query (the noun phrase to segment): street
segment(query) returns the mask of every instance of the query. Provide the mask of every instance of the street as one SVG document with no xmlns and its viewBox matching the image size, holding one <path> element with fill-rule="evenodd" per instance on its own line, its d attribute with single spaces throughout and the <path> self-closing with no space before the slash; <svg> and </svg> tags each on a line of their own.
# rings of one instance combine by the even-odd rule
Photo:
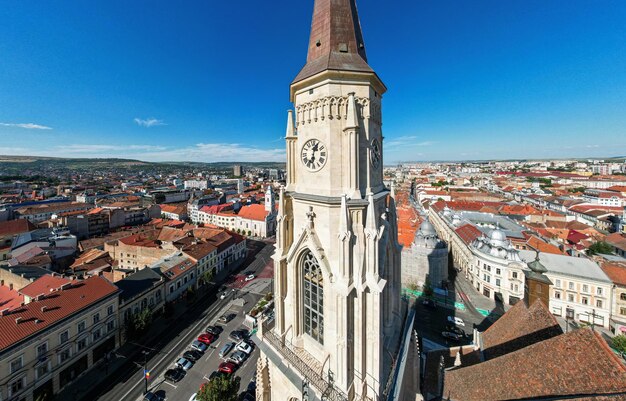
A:
<svg viewBox="0 0 626 401">
<path fill-rule="evenodd" d="M 223 361 L 218 355 L 221 347 L 227 342 L 233 342 L 227 338 L 231 331 L 243 328 L 250 329 L 244 326 L 245 314 L 250 311 L 263 296 L 272 290 L 273 270 L 271 255 L 274 247 L 268 243 L 241 268 L 242 274 L 232 276 L 218 294 L 203 308 L 199 308 L 195 315 L 174 320 L 164 336 L 169 340 L 151 348 L 136 344 L 145 349 L 146 356 L 139 356 L 135 358 L 129 372 L 107 384 L 106 389 L 91 399 L 110 400 L 142 400 L 146 387 L 144 376 L 144 364 L 150 375 L 147 386 L 149 391 L 166 397 L 168 401 L 187 401 L 196 393 L 201 386 Z M 178 383 L 172 384 L 164 380 L 164 373 L 172 367 L 198 336 L 206 331 L 207 326 L 216 325 L 223 326 L 223 331 L 211 346 Z M 240 392 L 244 392 L 254 377 L 259 351 L 255 347 L 249 357 L 235 373 L 241 380 Z M 233 313 L 237 316 L 226 324 L 217 324 L 217 318 L 226 313 Z M 245 281 L 245 275 L 254 274 L 256 278 L 250 281 Z M 219 295 L 225 292 L 227 295 L 223 300 Z"/>
</svg>

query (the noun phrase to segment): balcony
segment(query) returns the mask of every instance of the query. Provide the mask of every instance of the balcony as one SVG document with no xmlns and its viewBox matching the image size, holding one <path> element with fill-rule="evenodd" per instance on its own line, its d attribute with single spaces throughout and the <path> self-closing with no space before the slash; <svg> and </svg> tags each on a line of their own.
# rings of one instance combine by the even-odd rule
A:
<svg viewBox="0 0 626 401">
<path fill-rule="evenodd" d="M 303 350 L 294 347 L 274 333 L 273 328 L 273 322 L 269 324 L 264 321 L 259 332 L 259 337 L 269 344 L 280 356 L 296 369 L 303 378 L 321 394 L 321 399 L 331 401 L 348 401 L 347 396 L 340 390 L 333 386 L 333 383 L 326 380 L 322 375 L 322 368 L 315 358 L 310 355 Z"/>
</svg>

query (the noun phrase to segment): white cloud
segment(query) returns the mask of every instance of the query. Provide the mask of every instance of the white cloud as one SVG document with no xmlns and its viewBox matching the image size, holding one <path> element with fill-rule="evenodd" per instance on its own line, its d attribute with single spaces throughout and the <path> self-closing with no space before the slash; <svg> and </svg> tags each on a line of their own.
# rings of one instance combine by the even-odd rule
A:
<svg viewBox="0 0 626 401">
<path fill-rule="evenodd" d="M 273 162 L 285 162 L 285 148 L 265 149 L 239 144 L 217 143 L 200 143 L 192 146 L 177 148 L 170 148 L 162 146 L 144 145 L 119 145 L 97 144 L 74 144 L 57 146 L 53 149 L 55 156 L 64 157 L 81 157 L 88 158 L 92 157 L 107 158 L 116 157 L 158 162 L 169 161 L 220 162 Z"/>
<path fill-rule="evenodd" d="M 129 154 L 137 152 L 154 151 L 161 151 L 166 149 L 165 147 L 148 145 L 109 145 L 87 144 L 74 144 L 70 145 L 55 146 L 55 150 L 61 154 L 85 154 L 87 157 L 94 154 L 99 155 L 104 154 L 110 156 L 115 156 L 118 154 Z"/>
<path fill-rule="evenodd" d="M 27 129 L 48 130 L 52 130 L 52 128 L 50 127 L 45 126 L 32 123 L 0 123 L 0 126 L 10 127 L 14 127 Z"/>
<path fill-rule="evenodd" d="M 409 147 L 413 148 L 414 147 L 418 147 L 431 146 L 437 142 L 431 141 L 425 141 L 419 142 L 417 141 L 418 137 L 416 136 L 402 136 L 400 137 L 392 138 L 384 142 L 384 147 L 389 149 L 390 148 L 396 148 L 400 147 L 404 148 Z"/>
<path fill-rule="evenodd" d="M 162 120 L 161 120 L 154 118 L 140 119 L 142 118 L 135 118 L 134 121 L 136 124 L 142 127 L 149 128 L 157 126 L 161 126 L 168 125 Z"/>
<path fill-rule="evenodd" d="M 227 162 L 231 161 L 252 162 L 260 162 L 273 161 L 284 162 L 286 157 L 286 153 L 284 148 L 270 149 L 264 149 L 251 146 L 245 146 L 240 144 L 218 143 L 200 143 L 195 145 L 183 148 L 170 149 L 163 151 L 151 152 L 147 152 L 138 155 L 142 160 L 165 161 L 185 161 L 208 162 Z"/>
</svg>

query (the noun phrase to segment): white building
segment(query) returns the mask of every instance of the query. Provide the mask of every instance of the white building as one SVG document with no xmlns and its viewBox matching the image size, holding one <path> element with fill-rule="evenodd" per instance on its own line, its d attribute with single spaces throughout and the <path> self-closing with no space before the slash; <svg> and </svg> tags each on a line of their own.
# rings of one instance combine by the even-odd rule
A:
<svg viewBox="0 0 626 401">
<path fill-rule="evenodd" d="M 208 189 L 210 183 L 206 180 L 187 180 L 185 181 L 184 182 L 184 189 L 193 189 L 204 190 Z"/>
<path fill-rule="evenodd" d="M 469 268 L 469 280 L 477 291 L 487 297 L 495 299 L 501 296 L 501 301 L 512 305 L 524 298 L 524 270 L 529 270 L 522 260 L 517 249 L 512 244 L 503 231 L 495 229 L 477 239 L 469 246 L 474 257 Z"/>
<path fill-rule="evenodd" d="M 265 205 L 253 204 L 242 206 L 237 214 L 231 210 L 222 210 L 221 205 L 217 207 L 204 208 L 196 213 L 195 223 L 208 224 L 224 228 L 245 235 L 264 238 L 274 235 L 276 226 L 275 196 L 270 186 L 265 195 Z"/>
<path fill-rule="evenodd" d="M 611 314 L 612 281 L 602 270 L 595 261 L 590 259 L 545 253 L 539 253 L 539 262 L 549 270 L 545 274 L 553 283 L 550 295 L 550 310 L 555 316 L 567 317 L 577 322 L 586 323 L 592 323 L 608 328 Z M 536 252 L 521 250 L 520 255 L 524 261 L 530 262 L 536 259 Z"/>
</svg>

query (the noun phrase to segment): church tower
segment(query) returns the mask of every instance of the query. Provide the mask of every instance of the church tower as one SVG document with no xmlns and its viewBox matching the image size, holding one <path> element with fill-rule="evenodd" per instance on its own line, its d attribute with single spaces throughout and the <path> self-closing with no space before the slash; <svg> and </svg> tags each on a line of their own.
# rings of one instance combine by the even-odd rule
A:
<svg viewBox="0 0 626 401">
<path fill-rule="evenodd" d="M 368 63 L 355 0 L 315 0 L 307 62 L 291 85 L 290 95 L 296 111 L 289 111 L 286 136 L 287 152 L 287 186 L 279 191 L 277 237 L 275 255 L 275 319 L 270 323 L 263 323 L 259 330 L 261 357 L 258 364 L 257 399 L 265 401 L 302 400 L 385 400 L 393 364 L 396 358 L 405 310 L 400 300 L 400 246 L 397 240 L 397 227 L 394 195 L 383 183 L 381 100 L 386 88 Z"/>
</svg>

